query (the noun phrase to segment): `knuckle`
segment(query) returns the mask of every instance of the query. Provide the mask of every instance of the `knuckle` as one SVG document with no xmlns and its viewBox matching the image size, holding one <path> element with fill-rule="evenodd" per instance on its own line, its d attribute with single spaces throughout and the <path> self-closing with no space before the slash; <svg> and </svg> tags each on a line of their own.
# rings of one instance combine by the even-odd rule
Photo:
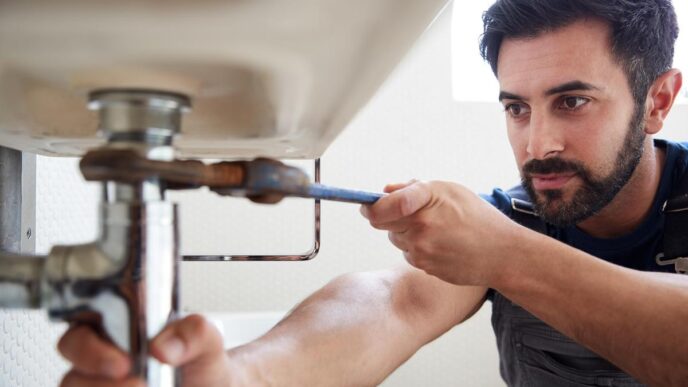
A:
<svg viewBox="0 0 688 387">
<path fill-rule="evenodd" d="M 207 329 L 207 323 L 205 319 L 201 316 L 197 314 L 193 314 L 186 317 L 183 322 L 183 326 L 186 328 L 185 331 L 190 331 L 196 334 L 203 334 Z"/>
<path fill-rule="evenodd" d="M 189 325 L 185 328 L 186 332 L 182 333 L 182 339 L 188 346 L 192 353 L 203 353 L 203 356 L 213 354 L 215 355 L 224 354 L 222 335 L 215 325 L 200 315 L 194 315 L 187 317 Z"/>
<path fill-rule="evenodd" d="M 189 315 L 185 320 L 185 324 L 186 329 L 184 329 L 187 337 L 191 335 L 205 339 L 209 338 L 213 338 L 219 335 L 217 330 L 207 319 L 202 316 L 197 314 Z"/>
<path fill-rule="evenodd" d="M 373 221 L 370 222 L 370 223 L 372 227 L 379 230 L 383 230 L 384 228 L 384 224 L 379 222 Z"/>
<path fill-rule="evenodd" d="M 205 325 L 206 321 L 204 317 L 198 314 L 190 314 L 184 318 L 186 324 L 190 325 L 188 326 L 199 327 Z"/>
<path fill-rule="evenodd" d="M 455 184 L 450 182 L 440 180 L 436 180 L 428 183 L 429 186 L 440 188 L 445 188 L 449 186 Z"/>
<path fill-rule="evenodd" d="M 402 195 L 399 199 L 397 204 L 398 208 L 397 209 L 401 215 L 403 217 L 407 216 L 411 214 L 413 209 L 413 201 L 410 195 Z"/>
<path fill-rule="evenodd" d="M 70 353 L 73 347 L 72 342 L 76 339 L 83 337 L 83 327 L 73 327 L 68 329 L 59 340 L 57 344 L 57 348 L 60 353 L 64 356 Z"/>
<path fill-rule="evenodd" d="M 373 227 L 375 227 L 376 224 L 380 224 L 379 216 L 378 212 L 371 210 L 367 212 L 366 216 L 368 220 Z"/>
<path fill-rule="evenodd" d="M 419 231 L 422 231 L 430 227 L 431 223 L 431 219 L 427 214 L 423 213 L 419 213 L 418 215 L 413 218 L 413 228 Z"/>
<path fill-rule="evenodd" d="M 388 231 L 388 237 L 389 241 L 396 245 L 396 238 L 397 238 L 395 233 L 390 231 L 389 233 Z"/>
</svg>

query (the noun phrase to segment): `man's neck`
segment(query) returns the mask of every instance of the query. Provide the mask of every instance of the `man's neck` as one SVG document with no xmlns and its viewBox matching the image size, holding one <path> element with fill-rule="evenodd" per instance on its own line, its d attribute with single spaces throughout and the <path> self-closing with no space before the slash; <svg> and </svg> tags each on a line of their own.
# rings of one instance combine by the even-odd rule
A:
<svg viewBox="0 0 688 387">
<path fill-rule="evenodd" d="M 650 212 L 659 184 L 665 160 L 665 150 L 655 147 L 652 139 L 648 138 L 645 143 L 645 149 L 642 157 L 631 178 L 613 200 L 597 214 L 578 224 L 578 228 L 592 236 L 600 238 L 614 238 L 628 234 L 637 228 Z"/>
</svg>

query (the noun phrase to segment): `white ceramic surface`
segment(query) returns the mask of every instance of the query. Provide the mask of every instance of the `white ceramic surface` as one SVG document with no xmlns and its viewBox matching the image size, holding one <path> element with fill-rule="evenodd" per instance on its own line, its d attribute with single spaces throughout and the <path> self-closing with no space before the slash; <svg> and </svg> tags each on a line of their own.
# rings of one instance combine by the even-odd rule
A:
<svg viewBox="0 0 688 387">
<path fill-rule="evenodd" d="M 204 314 L 205 317 L 215 325 L 222 334 L 225 348 L 229 349 L 249 342 L 261 336 L 268 331 L 282 319 L 286 314 L 286 312 L 277 312 L 255 312 L 233 313 L 212 313 Z"/>
<path fill-rule="evenodd" d="M 0 144 L 47 155 L 77 155 L 99 143 L 96 116 L 85 108 L 88 91 L 105 88 L 147 88 L 183 93 L 192 97 L 193 111 L 184 119 L 183 134 L 177 142 L 182 155 L 201 157 L 265 156 L 291 158 L 312 158 L 320 156 L 377 89 L 415 40 L 449 0 L 267 0 L 257 1 L 219 0 L 154 2 L 135 0 L 108 2 L 85 0 L 33 0 L 20 2 L 0 1 Z"/>
</svg>

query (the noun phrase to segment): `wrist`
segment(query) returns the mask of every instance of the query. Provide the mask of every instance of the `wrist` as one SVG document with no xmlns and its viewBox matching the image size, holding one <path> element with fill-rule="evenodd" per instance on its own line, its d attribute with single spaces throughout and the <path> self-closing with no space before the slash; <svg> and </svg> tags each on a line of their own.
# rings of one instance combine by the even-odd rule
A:
<svg viewBox="0 0 688 387">
<path fill-rule="evenodd" d="M 508 292 L 518 288 L 527 278 L 533 271 L 528 268 L 537 264 L 538 251 L 543 249 L 547 237 L 529 229 L 519 225 L 514 229 L 510 238 L 505 238 L 509 245 L 504 249 L 504 253 L 496 257 L 497 261 L 491 277 L 488 286 L 502 293 Z"/>
</svg>

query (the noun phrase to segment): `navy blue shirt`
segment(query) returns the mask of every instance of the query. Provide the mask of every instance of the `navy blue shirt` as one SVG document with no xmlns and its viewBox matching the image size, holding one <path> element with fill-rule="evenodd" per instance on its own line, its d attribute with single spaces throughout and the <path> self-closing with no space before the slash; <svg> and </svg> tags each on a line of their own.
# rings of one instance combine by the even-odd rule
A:
<svg viewBox="0 0 688 387">
<path fill-rule="evenodd" d="M 673 265 L 659 265 L 656 261 L 656 257 L 662 250 L 662 238 L 664 226 L 664 215 L 661 210 L 663 205 L 682 175 L 688 172 L 688 143 L 678 143 L 662 140 L 655 140 L 655 147 L 666 150 L 666 158 L 658 189 L 648 216 L 634 231 L 621 237 L 608 239 L 597 238 L 589 235 L 574 226 L 561 228 L 547 225 L 549 235 L 564 243 L 611 263 L 630 268 L 645 271 L 652 271 L 675 272 Z M 500 189 L 495 189 L 491 195 L 482 195 L 482 197 L 508 216 L 512 218 L 511 198 L 506 192 Z"/>
</svg>

